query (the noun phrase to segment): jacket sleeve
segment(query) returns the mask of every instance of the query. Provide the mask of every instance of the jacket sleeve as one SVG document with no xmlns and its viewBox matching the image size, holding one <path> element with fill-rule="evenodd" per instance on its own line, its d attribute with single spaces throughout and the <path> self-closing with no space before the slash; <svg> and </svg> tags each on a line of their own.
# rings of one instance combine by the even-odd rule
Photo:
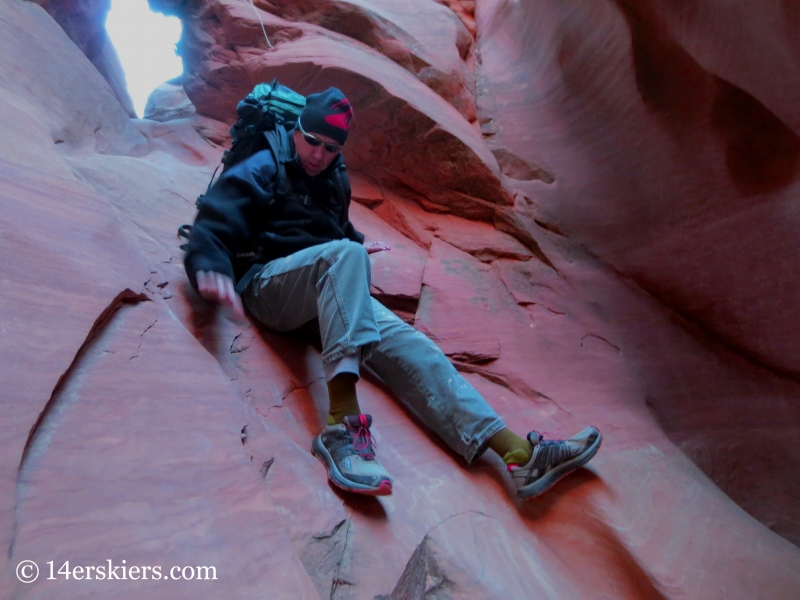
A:
<svg viewBox="0 0 800 600">
<path fill-rule="evenodd" d="M 272 200 L 276 169 L 270 150 L 262 150 L 230 169 L 221 176 L 204 198 L 192 228 L 184 260 L 187 275 L 193 287 L 197 288 L 196 275 L 197 271 L 213 271 L 227 276 L 235 281 L 233 261 L 238 253 L 254 244 L 258 230 L 257 226 Z"/>
<path fill-rule="evenodd" d="M 340 220 L 340 226 L 348 239 L 362 245 L 366 237 L 363 234 L 357 231 L 352 223 L 349 219 L 349 209 L 351 201 L 349 193 L 348 196 L 345 200 Z"/>
<path fill-rule="evenodd" d="M 353 225 L 348 219 L 343 228 L 344 232 L 348 239 L 349 239 L 362 245 L 366 237 L 362 233 L 358 232 Z"/>
</svg>

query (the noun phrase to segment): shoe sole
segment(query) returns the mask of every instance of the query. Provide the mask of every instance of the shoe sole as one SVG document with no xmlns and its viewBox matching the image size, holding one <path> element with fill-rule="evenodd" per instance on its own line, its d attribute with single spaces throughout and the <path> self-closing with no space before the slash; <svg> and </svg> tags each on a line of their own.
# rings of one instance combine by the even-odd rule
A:
<svg viewBox="0 0 800 600">
<path fill-rule="evenodd" d="M 391 495 L 392 491 L 392 481 L 382 481 L 380 486 L 376 487 L 366 485 L 353 482 L 345 478 L 334 462 L 330 454 L 322 443 L 319 436 L 312 441 L 312 453 L 326 468 L 329 481 L 341 489 L 353 493 L 370 496 L 382 496 Z"/>
<path fill-rule="evenodd" d="M 538 480 L 528 485 L 518 489 L 517 496 L 521 498 L 528 499 L 533 498 L 547 491 L 563 478 L 584 465 L 595 456 L 602 442 L 602 435 L 598 430 L 598 436 L 594 443 L 581 454 L 551 470 Z"/>
</svg>

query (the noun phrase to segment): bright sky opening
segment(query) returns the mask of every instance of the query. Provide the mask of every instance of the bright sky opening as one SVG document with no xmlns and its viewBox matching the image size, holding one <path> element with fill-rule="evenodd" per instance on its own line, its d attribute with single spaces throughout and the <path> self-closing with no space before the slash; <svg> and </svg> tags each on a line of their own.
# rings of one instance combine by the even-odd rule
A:
<svg viewBox="0 0 800 600">
<path fill-rule="evenodd" d="M 128 89 L 133 101 L 135 109 L 140 118 L 144 115 L 144 110 L 149 94 L 162 83 L 181 74 L 182 66 L 180 58 L 176 55 L 175 46 L 181 36 L 181 24 L 179 18 L 153 13 L 149 8 L 147 0 L 112 0 L 111 7 L 106 23 L 108 33 L 118 53 L 126 76 Z"/>
</svg>

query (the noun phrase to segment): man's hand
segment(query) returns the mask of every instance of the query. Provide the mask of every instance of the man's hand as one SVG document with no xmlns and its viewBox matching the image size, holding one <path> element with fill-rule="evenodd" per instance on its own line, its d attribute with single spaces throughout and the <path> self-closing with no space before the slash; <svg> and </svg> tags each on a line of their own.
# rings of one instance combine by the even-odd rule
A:
<svg viewBox="0 0 800 600">
<path fill-rule="evenodd" d="M 370 254 L 382 251 L 387 251 L 391 249 L 391 247 L 388 243 L 380 241 L 374 241 L 363 244 L 368 254 Z"/>
<path fill-rule="evenodd" d="M 243 319 L 245 318 L 242 302 L 235 290 L 234 283 L 230 277 L 214 272 L 197 271 L 196 276 L 199 294 L 206 300 L 217 303 L 224 307 L 230 307 L 236 317 Z"/>
</svg>

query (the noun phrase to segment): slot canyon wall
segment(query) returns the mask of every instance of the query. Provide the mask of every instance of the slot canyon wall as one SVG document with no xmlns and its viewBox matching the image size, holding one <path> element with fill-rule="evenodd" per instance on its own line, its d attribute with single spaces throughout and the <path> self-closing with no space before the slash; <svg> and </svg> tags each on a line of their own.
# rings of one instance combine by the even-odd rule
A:
<svg viewBox="0 0 800 600">
<path fill-rule="evenodd" d="M 800 453 L 795 442 L 800 426 L 800 316 L 797 309 L 798 221 L 800 12 L 788 2 L 667 1 L 357 0 L 223 0 L 149 0 L 152 9 L 182 18 L 183 83 L 170 81 L 151 97 L 147 119 L 134 119 L 116 53 L 102 28 L 109 0 L 0 0 L 0 277 L 0 367 L 4 417 L 0 422 L 0 534 L 7 556 L 0 587 L 3 598 L 329 598 L 333 599 L 502 598 L 796 598 L 800 592 Z M 433 339 L 515 430 L 540 429 L 562 438 L 592 423 L 604 432 L 603 447 L 590 464 L 535 501 L 519 502 L 500 459 L 489 452 L 469 468 L 402 409 L 379 381 L 367 375 L 359 386 L 362 404 L 374 417 L 379 457 L 395 479 L 394 495 L 379 499 L 351 497 L 332 488 L 309 449 L 326 413 L 326 391 L 318 351 L 305 340 L 228 319 L 198 299 L 185 280 L 176 228 L 189 221 L 222 152 L 237 102 L 258 82 L 275 78 L 305 94 L 335 85 L 349 96 L 356 112 L 345 156 L 354 187 L 351 218 L 368 239 L 389 241 L 393 250 L 371 256 L 374 296 Z M 48 579 L 49 567 L 121 565 L 161 567 L 162 579 Z M 172 566 L 215 566 L 216 581 L 177 581 L 168 577 Z M 32 584 L 19 581 L 17 567 L 24 560 L 36 561 L 41 574 Z"/>
</svg>

